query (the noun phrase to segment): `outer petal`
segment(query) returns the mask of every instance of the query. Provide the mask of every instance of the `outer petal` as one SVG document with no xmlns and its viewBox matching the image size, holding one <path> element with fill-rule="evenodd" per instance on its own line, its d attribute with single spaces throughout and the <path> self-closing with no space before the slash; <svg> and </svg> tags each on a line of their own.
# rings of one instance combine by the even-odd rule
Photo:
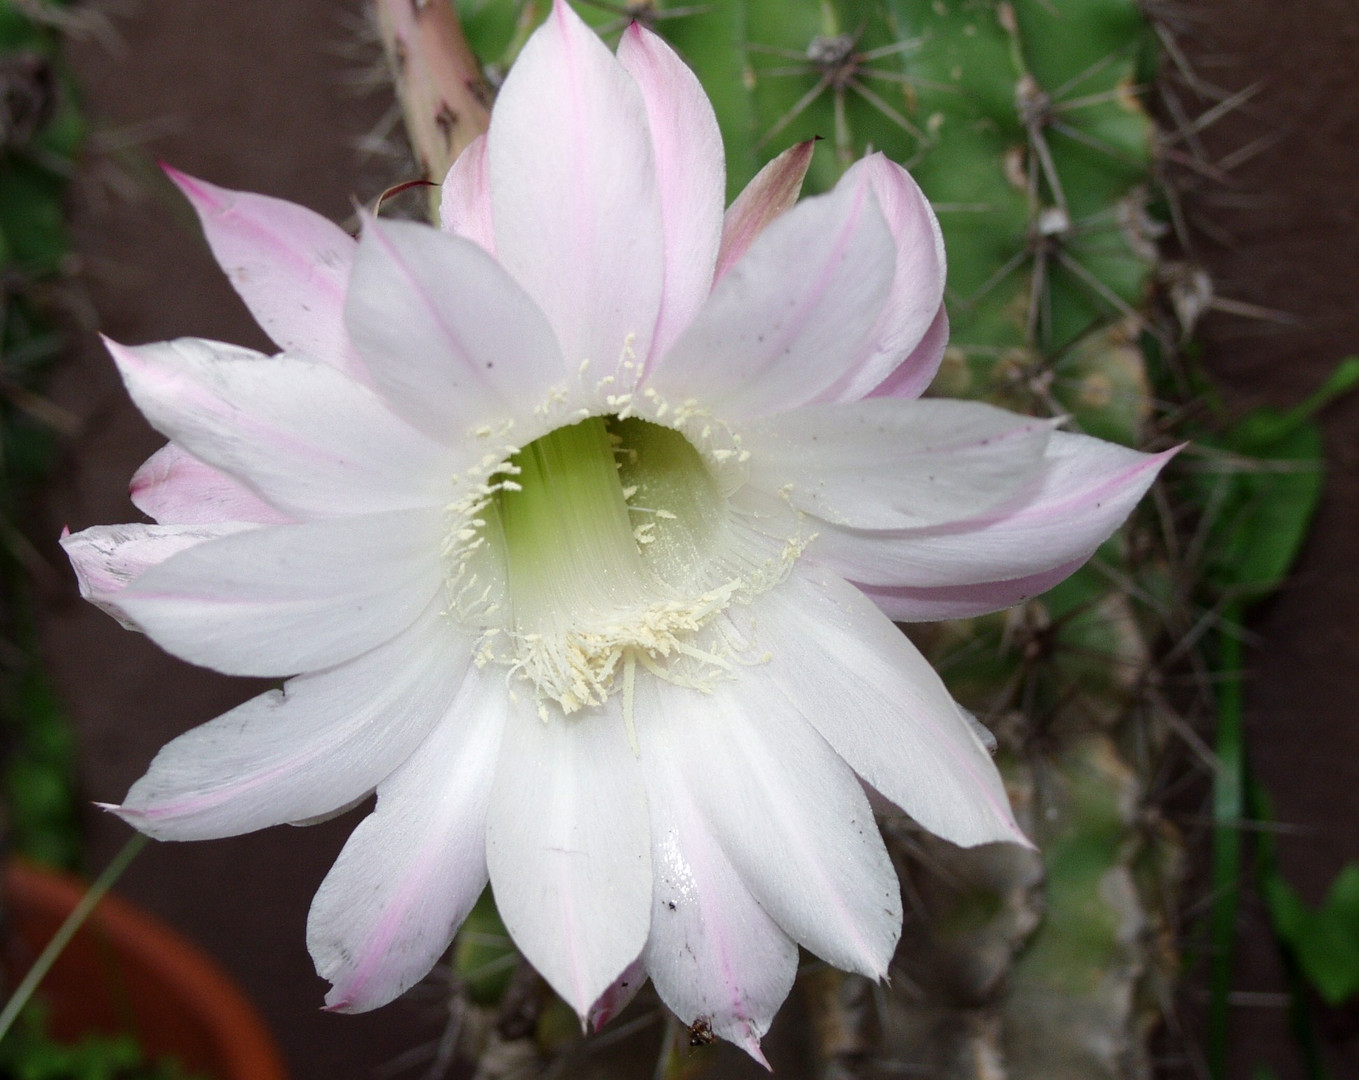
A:
<svg viewBox="0 0 1359 1080">
<path fill-rule="evenodd" d="M 219 524 L 173 525 L 150 525 L 139 523 L 92 527 L 75 534 L 64 532 L 60 542 L 72 564 L 82 597 L 111 615 L 126 627 L 137 629 L 120 604 L 120 595 L 127 586 L 148 570 L 173 556 L 198 544 L 232 534 L 249 527 L 241 523 L 228 522 Z"/>
<path fill-rule="evenodd" d="M 945 304 L 941 302 L 934 319 L 918 345 L 868 396 L 879 397 L 917 398 L 925 391 L 937 373 L 947 347 L 950 333 L 950 326 Z"/>
<path fill-rule="evenodd" d="M 1053 423 L 974 402 L 936 399 L 914 401 L 885 398 L 835 405 L 815 405 L 756 421 L 742 429 L 742 447 L 749 452 L 749 482 L 767 491 L 781 493 L 798 508 L 828 521 L 863 528 L 903 528 L 973 517 L 1014 495 L 1040 468 Z"/>
<path fill-rule="evenodd" d="M 934 621 L 972 617 L 1012 607 L 1046 591 L 1062 581 L 1087 561 L 1081 558 L 1041 573 L 1014 579 L 965 585 L 916 588 L 905 586 L 858 586 L 892 620 L 898 622 Z"/>
<path fill-rule="evenodd" d="M 494 236 L 489 176 L 489 160 L 486 135 L 482 134 L 472 141 L 454 162 L 442 184 L 440 203 L 440 227 L 445 231 L 472 241 L 489 253 L 494 253 Z"/>
<path fill-rule="evenodd" d="M 744 255 L 759 234 L 774 220 L 793 207 L 797 200 L 814 151 L 815 140 L 806 140 L 789 148 L 762 168 L 735 199 L 725 214 L 715 277 L 719 279 Z"/>
<path fill-rule="evenodd" d="M 605 374 L 612 373 L 628 351 L 639 360 L 648 355 L 662 294 L 663 240 L 654 160 L 644 104 L 636 83 L 563 0 L 557 0 L 547 22 L 529 39 L 499 93 L 488 137 L 497 257 L 535 299 L 555 329 L 570 369 L 587 359 Z"/>
<path fill-rule="evenodd" d="M 349 343 L 342 318 L 345 293 L 355 246 L 353 238 L 327 219 L 299 205 L 271 197 L 223 189 L 166 167 L 167 174 L 179 187 L 198 214 L 213 254 L 261 327 L 284 350 L 334 365 L 361 380 L 365 377 L 360 362 Z"/>
<path fill-rule="evenodd" d="M 673 700 L 659 717 L 646 717 L 643 726 L 665 726 L 668 752 L 678 755 L 687 789 L 732 864 L 761 907 L 794 939 L 839 968 L 884 977 L 900 934 L 902 910 L 896 877 L 862 788 L 850 770 L 791 705 L 769 697 L 767 678 L 750 677 L 755 669 L 742 669 L 733 683 L 719 683 L 709 696 L 693 692 Z"/>
<path fill-rule="evenodd" d="M 759 1062 L 768 1067 L 758 1045 L 792 986 L 798 962 L 796 946 L 755 900 L 712 835 L 677 766 L 690 749 L 683 731 L 684 717 L 672 724 L 654 723 L 655 716 L 645 718 L 641 735 L 651 821 L 654 888 L 650 934 L 643 957 L 662 1001 L 687 1025 L 703 1019 L 714 1033 L 745 1048 Z M 658 686 L 653 694 L 658 709 L 665 695 L 686 692 Z"/>
<path fill-rule="evenodd" d="M 725 158 L 715 112 L 695 75 L 660 37 L 634 22 L 623 34 L 618 47 L 618 60 L 638 84 L 645 106 L 656 168 L 664 243 L 663 297 L 652 346 L 653 356 L 663 352 L 695 315 L 711 289 L 722 225 L 725 190 Z"/>
<path fill-rule="evenodd" d="M 873 190 L 896 245 L 896 262 L 891 291 L 877 323 L 852 371 L 824 397 L 830 401 L 857 401 L 865 396 L 896 370 L 930 332 L 942 305 L 945 280 L 945 257 L 942 231 L 927 199 L 905 169 L 878 153 L 853 164 L 839 183 L 848 185 L 865 176 Z M 929 357 L 928 352 L 899 379 L 923 390 L 935 372 L 918 362 Z M 918 392 L 898 396 L 917 396 Z"/>
<path fill-rule="evenodd" d="M 453 706 L 415 753 L 378 787 L 377 807 L 354 831 L 314 899 L 308 919 L 307 942 L 319 974 L 334 984 L 325 1001 L 329 1010 L 362 1013 L 386 1004 L 420 980 L 440 958 L 487 882 L 485 839 L 486 812 L 505 716 L 506 697 L 500 672 L 471 670 Z"/>
<path fill-rule="evenodd" d="M 797 567 L 788 580 L 759 599 L 753 607 L 758 646 L 773 656 L 766 667 L 750 672 L 785 707 L 801 714 L 863 779 L 935 834 L 965 847 L 998 840 L 1028 844 L 1014 820 L 1002 782 L 989 755 L 936 674 L 912 643 L 861 593 L 832 574 L 806 565 Z"/>
<path fill-rule="evenodd" d="M 369 793 L 412 753 L 451 704 L 471 660 L 471 639 L 452 630 L 433 604 L 417 622 L 389 642 L 336 668 L 291 679 L 282 690 L 270 691 L 171 741 L 155 757 L 146 775 L 134 784 L 117 813 L 132 825 L 157 839 L 194 840 L 236 835 L 274 825 L 323 816 Z"/>
<path fill-rule="evenodd" d="M 373 374 L 374 384 L 401 414 L 434 438 L 461 447 L 472 430 L 499 421 L 532 417 L 532 410 L 547 399 L 551 387 L 563 383 L 567 374 L 553 332 L 533 301 L 493 258 L 470 241 L 422 225 L 367 219 L 356 262 L 347 312 L 351 333 Z"/>
<path fill-rule="evenodd" d="M 871 586 L 956 587 L 1042 576 L 1060 566 L 1080 566 L 1122 523 L 1176 450 L 1150 456 L 1083 435 L 1055 432 L 1051 436 L 1044 468 L 1026 492 L 974 519 L 931 527 L 875 532 L 822 524 L 808 554 L 851 580 Z"/>
<path fill-rule="evenodd" d="M 641 951 L 646 941 L 651 908 L 651 866 L 646 795 L 615 696 L 609 705 L 539 720 L 533 702 L 522 696 L 507 722 L 487 822 L 487 858 L 497 906 L 511 936 L 529 961 L 584 1020 L 593 1004 Z"/>
<path fill-rule="evenodd" d="M 242 522 L 277 524 L 291 520 L 288 516 L 266 503 L 240 481 L 204 463 L 173 443 L 169 443 L 145 461 L 131 479 L 129 496 L 136 507 L 159 523 L 186 525 Z"/>
<path fill-rule="evenodd" d="M 192 547 L 148 570 L 120 594 L 118 601 L 126 616 L 169 652 L 184 659 L 231 674 L 275 677 L 332 666 L 354 657 L 395 636 L 416 619 L 443 582 L 440 554 L 443 528 L 442 514 L 438 510 L 397 512 L 345 519 L 251 529 Z"/>
<path fill-rule="evenodd" d="M 717 283 L 709 300 L 648 379 L 649 385 L 674 404 L 694 398 L 733 420 L 782 412 L 810 401 L 845 374 L 845 364 L 859 355 L 882 309 L 892 278 L 896 250 L 866 180 L 856 184 L 843 184 L 827 195 L 805 200 L 767 227 L 738 264 Z"/>
<path fill-rule="evenodd" d="M 447 499 L 451 475 L 458 465 L 447 450 L 401 422 L 372 392 L 328 366 L 284 356 L 270 358 L 233 347 L 191 338 L 130 348 L 106 341 L 132 398 L 151 424 L 194 456 L 245 481 L 272 504 L 289 515 L 324 517 L 435 505 Z"/>
</svg>

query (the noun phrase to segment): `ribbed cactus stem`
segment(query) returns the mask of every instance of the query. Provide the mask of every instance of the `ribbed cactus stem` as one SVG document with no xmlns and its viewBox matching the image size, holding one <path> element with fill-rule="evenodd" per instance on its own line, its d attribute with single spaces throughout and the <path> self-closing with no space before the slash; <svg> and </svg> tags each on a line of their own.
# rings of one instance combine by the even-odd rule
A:
<svg viewBox="0 0 1359 1080">
<path fill-rule="evenodd" d="M 439 183 L 464 147 L 487 129 L 493 92 L 483 76 L 479 62 L 468 45 L 452 0 L 374 0 L 374 10 L 393 75 L 411 143 L 424 177 Z"/>
</svg>

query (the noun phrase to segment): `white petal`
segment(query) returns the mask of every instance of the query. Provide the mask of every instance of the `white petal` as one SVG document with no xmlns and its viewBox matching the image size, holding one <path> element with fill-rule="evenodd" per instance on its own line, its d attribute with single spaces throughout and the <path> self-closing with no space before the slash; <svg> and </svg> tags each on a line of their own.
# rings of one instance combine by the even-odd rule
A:
<svg viewBox="0 0 1359 1080">
<path fill-rule="evenodd" d="M 190 547 L 241 531 L 249 526 L 242 523 L 229 522 L 220 524 L 150 525 L 139 523 L 91 527 L 75 534 L 64 533 L 60 541 L 75 571 L 81 596 L 115 618 L 127 628 L 138 629 L 121 606 L 120 597 L 125 588 L 148 570 Z"/>
<path fill-rule="evenodd" d="M 725 187 L 725 162 L 720 132 L 713 109 L 696 76 L 661 38 L 634 21 L 624 32 L 618 45 L 618 60 L 638 84 L 644 102 L 654 155 L 664 239 L 664 271 L 662 304 L 652 346 L 653 355 L 663 352 L 699 310 L 711 287 L 722 228 Z"/>
<path fill-rule="evenodd" d="M 366 795 L 408 757 L 452 703 L 471 658 L 471 639 L 452 630 L 433 604 L 408 630 L 372 651 L 332 669 L 298 677 L 178 737 L 164 746 L 115 812 L 141 831 L 164 840 L 196 840 L 236 835 L 279 824 L 321 817 Z"/>
<path fill-rule="evenodd" d="M 570 371 L 587 359 L 603 374 L 612 373 L 628 351 L 640 361 L 648 355 L 662 292 L 663 240 L 655 168 L 644 103 L 636 84 L 601 41 L 562 0 L 557 0 L 547 21 L 529 39 L 499 92 L 488 135 L 496 255 L 541 307 L 556 332 Z"/>
<path fill-rule="evenodd" d="M 941 302 L 933 321 L 916 347 L 868 396 L 886 396 L 902 398 L 917 398 L 927 389 L 937 373 L 946 350 L 950 334 L 950 325 L 945 304 Z"/>
<path fill-rule="evenodd" d="M 973 517 L 1015 494 L 1039 470 L 1053 422 L 1023 416 L 980 403 L 942 399 L 913 400 L 874 398 L 847 404 L 810 406 L 750 423 L 741 429 L 742 447 L 749 452 L 749 481 L 769 492 L 782 494 L 800 509 L 830 522 L 861 528 L 905 528 Z"/>
<path fill-rule="evenodd" d="M 932 329 L 943 301 L 945 278 L 945 254 L 942 232 L 928 200 L 905 169 L 876 152 L 850 166 L 839 184 L 853 184 L 861 175 L 869 181 L 896 245 L 896 263 L 890 295 L 850 374 L 827 394 L 825 401 L 857 401 L 870 393 L 901 365 Z M 925 373 L 914 365 L 911 372 L 917 379 Z M 920 386 L 921 391 L 933 375 L 932 370 Z"/>
<path fill-rule="evenodd" d="M 1082 558 L 1027 577 L 967 585 L 924 587 L 859 585 L 860 589 L 894 622 L 935 621 L 968 618 L 1012 607 L 1045 592 L 1075 572 L 1086 560 Z"/>
<path fill-rule="evenodd" d="M 1151 456 L 1082 435 L 1054 431 L 1050 438 L 1044 465 L 1036 480 L 1020 495 L 972 519 L 937 526 L 877 532 L 844 528 L 831 524 L 820 525 L 808 553 L 849 579 L 872 586 L 948 587 L 1033 577 L 1072 563 L 1084 562 L 1123 522 L 1175 450 Z"/>
<path fill-rule="evenodd" d="M 489 161 L 486 136 L 482 134 L 467 145 L 451 167 L 441 187 L 439 223 L 443 230 L 470 240 L 488 252 L 495 253 L 489 178 Z"/>
<path fill-rule="evenodd" d="M 359 1013 L 385 1005 L 424 977 L 446 949 L 486 884 L 486 813 L 505 716 L 503 673 L 473 668 L 451 708 L 412 756 L 378 786 L 377 808 L 355 829 L 316 895 L 308 917 L 307 944 L 319 974 L 334 984 L 325 1001 L 331 1011 Z"/>
<path fill-rule="evenodd" d="M 130 348 L 106 341 L 133 400 L 151 424 L 195 457 L 242 480 L 280 510 L 303 517 L 327 517 L 441 504 L 448 497 L 450 477 L 458 465 L 447 450 L 403 423 L 370 391 L 329 366 L 285 356 L 267 357 L 237 348 L 193 338 Z"/>
<path fill-rule="evenodd" d="M 471 241 L 411 222 L 366 219 L 346 311 L 351 333 L 372 374 L 374 384 L 398 412 L 434 438 L 458 447 L 474 429 L 505 420 L 522 420 L 547 399 L 551 388 L 567 377 L 554 334 L 536 305 L 491 256 Z"/>
<path fill-rule="evenodd" d="M 255 318 L 281 349 L 335 366 L 361 381 L 366 377 L 345 332 L 342 314 L 346 287 L 355 247 L 354 239 L 329 220 L 304 207 L 279 199 L 221 188 L 166 167 L 167 175 L 176 183 L 197 212 L 213 254 Z"/>
<path fill-rule="evenodd" d="M 262 500 L 242 482 L 192 456 L 174 443 L 169 443 L 145 461 L 130 481 L 130 499 L 136 507 L 159 523 L 185 525 L 242 522 L 277 524 L 289 521 L 289 517 Z"/>
<path fill-rule="evenodd" d="M 850 769 L 788 702 L 771 699 L 767 681 L 741 669 L 733 683 L 718 683 L 709 695 L 692 691 L 669 702 L 660 716 L 638 716 L 639 737 L 664 726 L 664 751 L 677 758 L 690 794 L 739 875 L 761 906 L 787 934 L 835 966 L 879 978 L 885 974 L 900 934 L 902 909 L 896 877 L 862 788 Z"/>
<path fill-rule="evenodd" d="M 651 911 L 650 841 L 646 798 L 638 762 L 630 747 L 616 694 L 607 707 L 587 708 L 564 718 L 557 711 L 542 721 L 522 684 L 518 705 L 512 710 L 496 771 L 487 828 L 487 857 L 496 903 L 505 925 L 525 957 L 582 1018 L 621 972 L 639 955 L 646 941 Z"/>
<path fill-rule="evenodd" d="M 878 319 L 892 281 L 895 246 L 866 180 L 856 185 L 841 185 L 829 194 L 805 200 L 767 226 L 741 260 L 716 285 L 707 303 L 648 378 L 648 384 L 673 404 L 692 399 L 716 406 L 722 417 L 741 419 L 782 412 L 812 400 L 846 374 Z"/>
<path fill-rule="evenodd" d="M 756 645 L 772 657 L 768 664 L 750 673 L 788 708 L 798 711 L 864 780 L 935 834 L 963 846 L 1003 840 L 1027 844 L 1013 818 L 1001 778 L 988 754 L 936 673 L 911 642 L 865 596 L 833 574 L 802 563 L 784 583 L 762 596 L 754 606 Z"/>
<path fill-rule="evenodd" d="M 793 984 L 798 962 L 797 947 L 755 900 L 712 835 L 676 764 L 688 750 L 687 742 L 674 746 L 674 735 L 683 736 L 683 718 L 669 726 L 653 723 L 654 711 L 671 689 L 657 686 L 643 701 L 652 716 L 639 712 L 644 767 L 651 818 L 654 889 L 650 934 L 643 957 L 658 993 L 667 1006 L 688 1026 L 704 1020 L 715 1034 L 741 1046 L 767 1067 L 758 1045 Z"/>
<path fill-rule="evenodd" d="M 277 677 L 331 666 L 352 658 L 393 637 L 417 618 L 444 580 L 440 557 L 443 523 L 440 511 L 405 511 L 339 520 L 262 527 L 201 543 L 151 568 L 123 591 L 118 602 L 127 616 L 167 651 L 189 661 L 231 674 Z"/>
</svg>

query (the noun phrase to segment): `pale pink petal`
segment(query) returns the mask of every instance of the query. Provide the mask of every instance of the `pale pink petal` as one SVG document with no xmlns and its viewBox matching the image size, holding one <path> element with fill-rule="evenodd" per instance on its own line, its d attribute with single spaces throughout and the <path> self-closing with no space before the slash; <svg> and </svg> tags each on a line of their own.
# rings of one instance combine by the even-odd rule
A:
<svg viewBox="0 0 1359 1080">
<path fill-rule="evenodd" d="M 770 658 L 766 665 L 741 674 L 757 684 L 751 691 L 769 697 L 768 710 L 799 712 L 864 780 L 935 834 L 965 847 L 999 840 L 1027 844 L 1012 815 L 1003 783 L 988 753 L 935 672 L 911 642 L 867 597 L 832 573 L 801 563 L 784 583 L 758 599 L 751 612 L 758 644 Z"/>
<path fill-rule="evenodd" d="M 859 355 L 882 309 L 892 278 L 896 250 L 866 178 L 857 184 L 843 184 L 827 195 L 806 199 L 766 228 L 743 258 L 719 282 L 693 322 L 648 376 L 648 386 L 674 405 L 694 398 L 710 405 L 723 418 L 742 419 L 782 412 L 812 400 L 846 373 L 845 364 Z"/>
<path fill-rule="evenodd" d="M 326 365 L 286 356 L 270 357 L 194 338 L 130 348 L 105 340 L 130 394 L 150 423 L 195 457 L 238 478 L 287 516 L 325 517 L 440 504 L 447 500 L 450 478 L 460 464 L 443 445 L 431 441 L 395 416 L 372 391 Z"/>
<path fill-rule="evenodd" d="M 144 833 L 165 840 L 194 840 L 236 835 L 279 824 L 318 818 L 365 796 L 413 752 L 452 703 L 471 660 L 472 638 L 453 629 L 434 604 L 411 627 L 383 645 L 335 668 L 298 677 L 178 737 L 164 746 L 115 812 Z"/>
<path fill-rule="evenodd" d="M 494 253 L 494 235 L 489 176 L 489 160 L 486 135 L 482 134 L 469 143 L 452 165 L 441 187 L 439 223 L 442 230 L 472 241 L 489 253 Z"/>
<path fill-rule="evenodd" d="M 974 519 L 923 528 L 884 531 L 854 530 L 819 521 L 809 555 L 848 579 L 869 586 L 925 588 L 965 586 L 1044 575 L 1058 567 L 1083 563 L 1123 522 L 1176 450 L 1150 456 L 1080 434 L 1053 432 L 1044 465 L 1036 481 L 1019 496 Z"/>
<path fill-rule="evenodd" d="M 760 905 L 788 935 L 834 966 L 876 978 L 884 977 L 900 934 L 902 910 L 896 877 L 863 790 L 850 769 L 788 702 L 770 696 L 767 680 L 752 677 L 757 668 L 741 669 L 737 681 L 716 683 L 708 695 L 696 691 L 670 696 L 660 715 L 638 716 L 639 738 L 666 728 L 666 752 L 676 757 L 694 803 L 740 877 Z M 747 621 L 734 617 L 733 635 L 748 632 Z"/>
<path fill-rule="evenodd" d="M 929 334 L 941 309 L 945 279 L 945 258 L 942 232 L 930 205 L 916 183 L 904 169 L 877 152 L 850 166 L 839 184 L 853 184 L 868 179 L 896 245 L 895 270 L 890 293 L 876 325 L 844 378 L 822 396 L 825 401 L 856 401 L 868 395 L 905 362 Z M 926 385 L 934 373 L 917 360 L 899 378 L 904 383 Z"/>
<path fill-rule="evenodd" d="M 570 370 L 587 360 L 603 375 L 612 374 L 624 360 L 646 358 L 660 307 L 663 269 L 663 239 L 655 167 L 645 106 L 635 80 L 563 0 L 556 0 L 547 21 L 528 41 L 499 92 L 489 131 L 490 174 L 497 257 L 537 302 L 555 330 Z"/>
<path fill-rule="evenodd" d="M 945 304 L 941 302 L 934 319 L 919 344 L 868 396 L 878 397 L 887 396 L 912 399 L 920 396 L 935 378 L 949 342 L 950 326 Z"/>
<path fill-rule="evenodd" d="M 176 554 L 200 543 L 229 535 L 249 527 L 246 523 L 220 523 L 147 525 L 140 523 L 91 527 L 75 534 L 64 531 L 60 541 L 75 571 L 81 596 L 115 618 L 127 628 L 137 629 L 120 605 L 119 596 L 127 586 L 148 570 Z"/>
<path fill-rule="evenodd" d="M 363 368 L 349 343 L 343 321 L 343 303 L 355 247 L 354 239 L 329 220 L 304 207 L 280 199 L 224 189 L 166 167 L 167 175 L 176 183 L 197 212 L 213 254 L 259 324 L 282 350 L 299 354 L 338 367 L 357 379 L 364 379 Z"/>
<path fill-rule="evenodd" d="M 564 383 L 567 374 L 554 334 L 534 302 L 491 256 L 468 240 L 413 223 L 366 219 L 347 310 L 351 333 L 372 374 L 374 385 L 400 414 L 431 436 L 453 446 L 465 446 L 474 429 L 508 420 L 525 421 L 547 400 L 552 387 Z"/>
<path fill-rule="evenodd" d="M 193 525 L 226 522 L 246 522 L 264 524 L 278 524 L 291 520 L 288 516 L 265 502 L 241 482 L 195 458 L 174 443 L 169 443 L 145 461 L 133 476 L 130 485 L 130 499 L 137 508 L 161 524 Z"/>
<path fill-rule="evenodd" d="M 687 1025 L 704 1020 L 713 1033 L 739 1045 L 768 1068 L 758 1043 L 793 986 L 798 960 L 797 947 L 755 900 L 719 846 L 687 788 L 677 764 L 690 752 L 683 707 L 676 723 L 660 723 L 654 712 L 670 697 L 691 692 L 653 684 L 644 700 L 652 716 L 642 716 L 641 742 L 651 824 L 654 885 L 650 935 L 643 956 L 661 1000 Z"/>
<path fill-rule="evenodd" d="M 1084 557 L 1040 573 L 1010 580 L 981 582 L 969 585 L 925 587 L 858 586 L 889 618 L 897 622 L 935 621 L 968 618 L 1008 608 L 1040 595 L 1067 578 L 1086 562 Z"/>
<path fill-rule="evenodd" d="M 648 813 L 640 766 L 630 746 L 617 694 L 606 706 L 588 708 L 565 718 L 557 712 L 540 720 L 530 686 L 511 683 L 519 700 L 509 719 L 498 762 L 487 823 L 487 858 L 496 904 L 507 929 L 526 958 L 584 1020 L 591 1007 L 641 951 L 646 941 L 651 909 L 651 875 Z"/>
<path fill-rule="evenodd" d="M 664 242 L 663 299 L 651 348 L 653 356 L 664 352 L 693 317 L 711 290 L 722 225 L 725 190 L 725 163 L 721 136 L 713 109 L 696 76 L 661 38 L 635 22 L 622 34 L 617 53 L 620 63 L 636 81 L 644 102 L 654 155 Z"/>
<path fill-rule="evenodd" d="M 910 400 L 879 398 L 843 404 L 809 406 L 752 422 L 741 429 L 742 447 L 750 453 L 748 482 L 789 500 L 794 506 L 829 522 L 861 528 L 904 528 L 974 517 L 1017 493 L 1040 470 L 1053 422 L 1012 413 L 983 403 L 942 399 Z"/>
<path fill-rule="evenodd" d="M 487 807 L 505 716 L 503 677 L 492 669 L 473 668 L 451 707 L 411 757 L 377 787 L 377 808 L 358 825 L 315 896 L 307 922 L 307 944 L 319 974 L 334 984 L 325 999 L 328 1010 L 358 1014 L 388 1003 L 424 977 L 443 953 L 487 883 L 485 836 Z"/>
<path fill-rule="evenodd" d="M 194 663 L 231 674 L 277 677 L 332 666 L 361 654 L 391 638 L 415 621 L 445 579 L 440 553 L 445 525 L 440 510 L 391 512 L 337 520 L 259 527 L 196 545 L 149 569 L 119 595 L 118 602 L 126 616 L 168 652 Z"/>
<path fill-rule="evenodd" d="M 715 278 L 720 279 L 746 252 L 757 237 L 774 220 L 793 207 L 797 201 L 815 146 L 815 140 L 806 140 L 789 148 L 764 166 L 746 186 L 725 213 Z"/>
<path fill-rule="evenodd" d="M 595 1002 L 586 1018 L 589 1030 L 598 1031 L 624 1010 L 630 1004 L 647 980 L 646 968 L 640 956 L 623 971 Z"/>
</svg>

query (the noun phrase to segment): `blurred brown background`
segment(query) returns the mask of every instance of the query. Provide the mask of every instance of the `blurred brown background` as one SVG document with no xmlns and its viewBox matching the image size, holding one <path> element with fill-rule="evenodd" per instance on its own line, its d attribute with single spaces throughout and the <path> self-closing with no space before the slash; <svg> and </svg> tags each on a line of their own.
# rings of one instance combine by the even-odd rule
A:
<svg viewBox="0 0 1359 1080">
<path fill-rule="evenodd" d="M 360 156 L 355 147 L 376 129 L 391 99 L 382 93 L 356 94 L 359 0 L 137 0 L 112 18 L 118 44 L 91 38 L 73 44 L 68 55 L 107 147 L 78 187 L 74 237 L 100 330 L 130 344 L 192 334 L 265 348 L 266 342 L 213 264 L 186 208 L 145 164 L 156 157 L 218 184 L 289 198 L 342 221 L 402 172 L 393 161 Z M 1279 139 L 1233 172 L 1230 187 L 1205 187 L 1188 205 L 1200 249 L 1224 296 L 1289 313 L 1295 325 L 1210 314 L 1201 329 L 1209 363 L 1234 403 L 1295 403 L 1318 385 L 1340 357 L 1359 351 L 1359 93 L 1352 64 L 1359 51 L 1359 5 L 1352 0 L 1201 0 L 1184 11 L 1193 27 L 1191 50 L 1202 75 L 1228 90 L 1263 82 L 1251 104 L 1203 133 L 1208 152 L 1219 157 L 1273 132 Z M 1332 469 L 1317 527 L 1290 585 L 1256 613 L 1248 705 L 1253 760 L 1275 798 L 1279 819 L 1298 828 L 1280 838 L 1284 870 L 1315 904 L 1343 862 L 1359 856 L 1359 611 L 1359 396 L 1324 413 Z M 324 984 L 314 975 L 302 936 L 309 899 L 356 820 L 353 814 L 326 825 L 201 844 L 152 846 L 119 888 L 205 945 L 244 986 L 272 1024 L 299 1080 L 362 1077 L 436 1035 L 442 1020 L 436 998 L 404 1002 L 357 1019 L 320 1013 Z M 73 582 L 53 596 L 44 622 L 47 660 L 81 738 L 84 789 L 90 799 L 117 801 L 164 741 L 251 695 L 255 687 L 180 664 L 76 598 Z M 53 378 L 52 396 L 84 421 L 83 433 L 69 449 L 38 526 L 54 564 L 65 566 L 53 542 L 60 528 L 138 519 L 126 496 L 127 479 L 160 441 L 131 408 L 92 333 Z M 1282 1008 L 1258 1005 L 1237 1011 L 1234 1077 L 1269 1063 L 1282 1080 L 1296 1076 Z M 1277 989 L 1277 974 L 1259 913 L 1248 908 L 1238 987 L 1251 992 Z M 1337 1076 L 1359 1076 L 1359 1020 L 1352 1011 L 1325 1014 L 1326 1038 Z M 125 826 L 92 810 L 87 820 L 91 867 L 106 863 L 126 837 Z"/>
</svg>

